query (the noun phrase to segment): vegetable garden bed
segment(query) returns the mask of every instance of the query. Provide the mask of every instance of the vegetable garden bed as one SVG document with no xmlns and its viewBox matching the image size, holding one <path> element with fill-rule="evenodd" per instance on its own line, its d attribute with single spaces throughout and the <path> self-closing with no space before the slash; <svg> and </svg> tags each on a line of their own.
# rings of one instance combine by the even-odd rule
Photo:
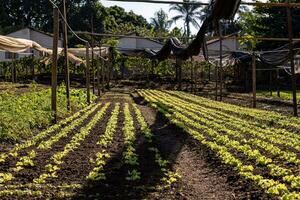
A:
<svg viewBox="0 0 300 200">
<path fill-rule="evenodd" d="M 213 101 L 179 92 L 151 90 L 140 90 L 131 94 L 111 92 L 104 95 L 98 102 L 87 107 L 46 130 L 41 132 L 30 139 L 0 153 L 0 199 L 26 199 L 30 198 L 43 199 L 47 198 L 58 199 L 219 199 L 274 199 L 281 197 L 288 199 L 296 199 L 299 192 L 299 136 L 297 132 L 299 128 L 298 119 L 292 118 L 269 112 L 249 109 Z M 151 108 L 145 103 L 144 98 L 156 109 Z"/>
</svg>

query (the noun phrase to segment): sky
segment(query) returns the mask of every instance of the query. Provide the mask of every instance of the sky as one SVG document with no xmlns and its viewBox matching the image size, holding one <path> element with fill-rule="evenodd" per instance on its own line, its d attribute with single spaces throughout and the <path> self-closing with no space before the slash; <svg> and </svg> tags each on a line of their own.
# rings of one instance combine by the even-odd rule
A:
<svg viewBox="0 0 300 200">
<path fill-rule="evenodd" d="M 127 11 L 131 11 L 131 10 L 135 13 L 139 15 L 141 15 L 149 21 L 147 22 L 150 22 L 150 18 L 154 16 L 155 12 L 156 12 L 161 9 L 162 9 L 168 14 L 169 18 L 171 18 L 176 15 L 176 12 L 173 11 L 169 12 L 170 4 L 154 4 L 146 3 L 120 2 L 116 2 L 105 0 L 100 0 L 100 1 L 103 5 L 107 7 L 116 5 L 121 7 L 125 9 Z M 177 23 L 172 25 L 172 29 L 173 28 L 176 26 L 180 28 L 183 28 L 183 23 L 182 21 L 178 21 Z M 192 28 L 192 33 L 194 34 L 198 31 L 194 28 Z M 208 2 L 208 0 L 206 0 L 202 2 Z M 173 0 L 175 1 L 179 1 L 180 3 L 180 0 Z"/>
<path fill-rule="evenodd" d="M 169 11 L 170 5 L 171 4 L 154 4 L 146 3 L 126 2 L 115 2 L 107 0 L 100 0 L 100 1 L 103 5 L 107 7 L 116 5 L 121 7 L 125 9 L 127 11 L 131 11 L 131 10 L 135 13 L 139 15 L 141 15 L 145 18 L 150 22 L 150 18 L 154 16 L 155 12 L 156 12 L 161 9 L 162 9 L 167 13 L 168 13 L 169 18 L 171 18 L 177 14 L 175 11 Z M 183 21 L 179 21 L 175 24 L 173 24 L 172 29 L 176 26 L 183 29 Z M 195 34 L 197 33 L 197 29 L 193 27 L 192 28 L 192 33 Z M 209 0 L 204 0 L 201 2 L 209 2 Z M 172 0 L 175 1 L 183 1 L 181 0 Z M 245 1 L 251 2 L 251 0 L 247 0 Z M 263 1 L 265 0 L 260 0 Z"/>
</svg>

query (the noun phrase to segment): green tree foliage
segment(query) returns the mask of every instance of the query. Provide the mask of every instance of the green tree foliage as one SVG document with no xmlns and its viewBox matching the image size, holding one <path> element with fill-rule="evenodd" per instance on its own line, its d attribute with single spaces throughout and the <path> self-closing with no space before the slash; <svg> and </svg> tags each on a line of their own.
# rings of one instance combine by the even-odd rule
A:
<svg viewBox="0 0 300 200">
<path fill-rule="evenodd" d="M 254 9 L 247 12 L 241 13 L 240 16 L 239 24 L 241 28 L 243 34 L 260 36 L 265 37 L 288 37 L 287 20 L 287 15 L 286 8 L 273 7 L 269 8 L 265 7 L 255 7 Z M 299 23 L 300 17 L 300 9 L 293 9 L 292 14 L 293 18 L 294 34 L 295 38 L 300 36 L 300 27 Z M 257 48 L 264 49 L 270 49 L 286 44 L 281 42 L 275 42 L 267 41 L 265 42 L 260 42 L 257 46 Z M 284 0 L 271 0 L 269 2 L 278 2 L 282 3 L 287 1 Z M 291 2 L 300 2 L 299 0 Z"/>
<path fill-rule="evenodd" d="M 154 29 L 155 31 L 168 32 L 169 29 L 172 23 L 171 20 L 168 19 L 168 16 L 166 12 L 165 12 L 161 9 L 155 13 L 154 17 L 151 18 L 151 23 L 154 27 Z"/>
<path fill-rule="evenodd" d="M 143 27 L 148 26 L 146 19 L 139 15 L 134 14 L 132 11 L 128 12 L 127 12 L 122 8 L 117 6 L 113 6 L 106 9 L 106 10 L 108 14 L 107 18 L 105 25 L 106 30 L 111 31 L 119 28 L 119 26 L 124 27 L 125 24 L 132 27 Z"/>
<path fill-rule="evenodd" d="M 130 29 L 132 32 L 139 28 L 151 28 L 144 17 L 137 15 L 132 12 L 126 12 L 123 8 L 116 6 L 106 8 L 97 0 L 66 0 L 68 14 L 67 19 L 71 27 L 76 31 L 91 31 L 91 22 L 93 18 L 94 31 L 98 33 L 110 32 L 114 33 L 116 30 L 125 29 L 128 33 Z M 49 1 L 50 0 L 8 0 L 0 2 L 0 34 L 6 34 L 25 27 L 32 27 L 47 32 L 53 32 L 53 7 Z M 70 40 L 71 46 L 83 43 L 71 36 Z M 61 8 L 62 8 L 62 0 L 52 0 Z M 87 35 L 80 35 L 85 39 L 90 40 L 91 37 Z"/>
<path fill-rule="evenodd" d="M 201 27 L 199 22 L 203 19 L 203 13 L 201 9 L 202 8 L 197 5 L 193 4 L 176 4 L 171 6 L 170 11 L 175 11 L 179 14 L 175 16 L 171 19 L 176 23 L 179 20 L 184 20 L 185 26 L 185 31 L 184 29 L 185 36 L 190 37 L 191 35 L 191 25 L 192 25 L 197 28 Z M 190 0 L 184 0 L 184 2 L 193 2 Z"/>
</svg>

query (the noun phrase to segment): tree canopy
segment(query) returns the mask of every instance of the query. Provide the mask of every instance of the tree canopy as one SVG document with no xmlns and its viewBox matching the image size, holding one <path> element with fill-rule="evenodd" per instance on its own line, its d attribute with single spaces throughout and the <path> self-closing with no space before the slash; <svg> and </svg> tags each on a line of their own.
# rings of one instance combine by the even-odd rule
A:
<svg viewBox="0 0 300 200">
<path fill-rule="evenodd" d="M 145 18 L 132 12 L 126 12 L 123 8 L 116 6 L 106 8 L 97 0 L 66 0 L 67 8 L 67 18 L 70 25 L 75 31 L 91 31 L 91 22 L 93 18 L 94 31 L 98 33 L 113 33 L 117 30 L 122 29 L 129 26 L 131 30 L 141 28 L 151 29 Z M 9 0 L 0 2 L 0 34 L 7 34 L 21 28 L 30 27 L 38 29 L 47 32 L 52 32 L 53 22 L 53 7 L 49 1 L 50 0 Z M 71 46 L 81 42 L 72 37 L 70 39 Z M 60 8 L 62 7 L 61 2 L 63 1 L 53 0 Z M 82 35 L 86 40 L 91 38 L 87 35 Z"/>
<path fill-rule="evenodd" d="M 287 13 L 286 8 L 273 7 L 269 8 L 265 7 L 256 7 L 252 10 L 249 10 L 240 14 L 240 18 L 238 22 L 240 27 L 241 33 L 244 34 L 257 36 L 268 37 L 280 37 L 285 38 L 288 36 L 287 21 Z M 298 23 L 300 19 L 300 9 L 293 9 L 292 13 L 294 33 L 294 37 L 300 37 L 300 24 Z M 262 49 L 271 49 L 279 46 L 285 44 L 281 42 L 274 42 L 268 41 L 266 42 L 260 42 L 257 44 L 257 48 Z M 284 0 L 270 0 L 270 2 L 282 2 L 280 3 L 287 2 Z M 300 2 L 299 0 L 297 0 L 296 2 Z"/>
</svg>

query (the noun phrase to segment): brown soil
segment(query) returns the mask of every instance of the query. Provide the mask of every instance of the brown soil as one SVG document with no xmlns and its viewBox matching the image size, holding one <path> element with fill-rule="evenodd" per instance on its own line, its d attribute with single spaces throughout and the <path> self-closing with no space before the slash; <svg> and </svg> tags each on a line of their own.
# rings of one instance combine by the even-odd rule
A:
<svg viewBox="0 0 300 200">
<path fill-rule="evenodd" d="M 57 178 L 48 180 L 48 182 L 55 186 L 66 184 L 81 184 L 84 188 L 67 190 L 63 191 L 76 193 L 71 199 L 164 199 L 188 199 L 192 200 L 201 199 L 272 199 L 260 189 L 248 181 L 238 176 L 236 172 L 231 168 L 222 164 L 216 155 L 211 151 L 177 127 L 173 125 L 159 113 L 149 107 L 134 92 L 131 99 L 129 95 L 131 91 L 122 89 L 118 89 L 102 97 L 101 102 L 112 102 L 107 114 L 96 126 L 76 150 L 65 157 Z M 124 163 L 123 154 L 125 146 L 123 136 L 123 130 L 124 116 L 123 109 L 125 101 L 130 104 L 134 101 L 137 103 L 150 127 L 154 136 L 152 143 L 148 143 L 142 135 L 131 105 L 130 110 L 134 119 L 136 132 L 136 140 L 135 144 L 139 165 L 134 167 L 130 166 Z M 117 130 L 112 143 L 106 150 L 112 156 L 108 159 L 104 170 L 106 177 L 106 181 L 93 182 L 87 181 L 86 177 L 94 166 L 89 162 L 90 158 L 94 158 L 95 154 L 103 149 L 97 143 L 99 136 L 103 134 L 108 120 L 111 114 L 115 102 L 121 103 L 121 111 L 118 120 Z M 35 159 L 36 167 L 14 174 L 17 178 L 8 184 L 29 183 L 40 174 L 44 172 L 44 167 L 48 160 L 54 153 L 63 149 L 70 139 L 81 127 L 76 127 L 67 137 L 57 142 L 51 150 L 39 153 Z M 169 171 L 176 172 L 182 177 L 174 184 L 167 188 L 161 180 L 165 176 L 155 161 L 155 156 L 153 152 L 148 149 L 153 146 L 158 149 L 162 157 L 170 162 L 167 167 Z M 59 199 L 58 190 L 45 187 L 40 189 L 45 195 L 39 199 Z M 132 170 L 135 167 L 141 173 L 141 179 L 133 182 L 126 180 L 128 170 Z M 0 167 L 0 173 L 8 170 L 14 166 L 16 160 L 11 160 L 5 165 Z M 19 197 L 13 196 L 1 198 L 4 199 L 28 199 L 28 196 Z M 87 124 L 91 117 L 82 124 Z M 0 191 L 3 190 L 0 184 Z"/>
</svg>

